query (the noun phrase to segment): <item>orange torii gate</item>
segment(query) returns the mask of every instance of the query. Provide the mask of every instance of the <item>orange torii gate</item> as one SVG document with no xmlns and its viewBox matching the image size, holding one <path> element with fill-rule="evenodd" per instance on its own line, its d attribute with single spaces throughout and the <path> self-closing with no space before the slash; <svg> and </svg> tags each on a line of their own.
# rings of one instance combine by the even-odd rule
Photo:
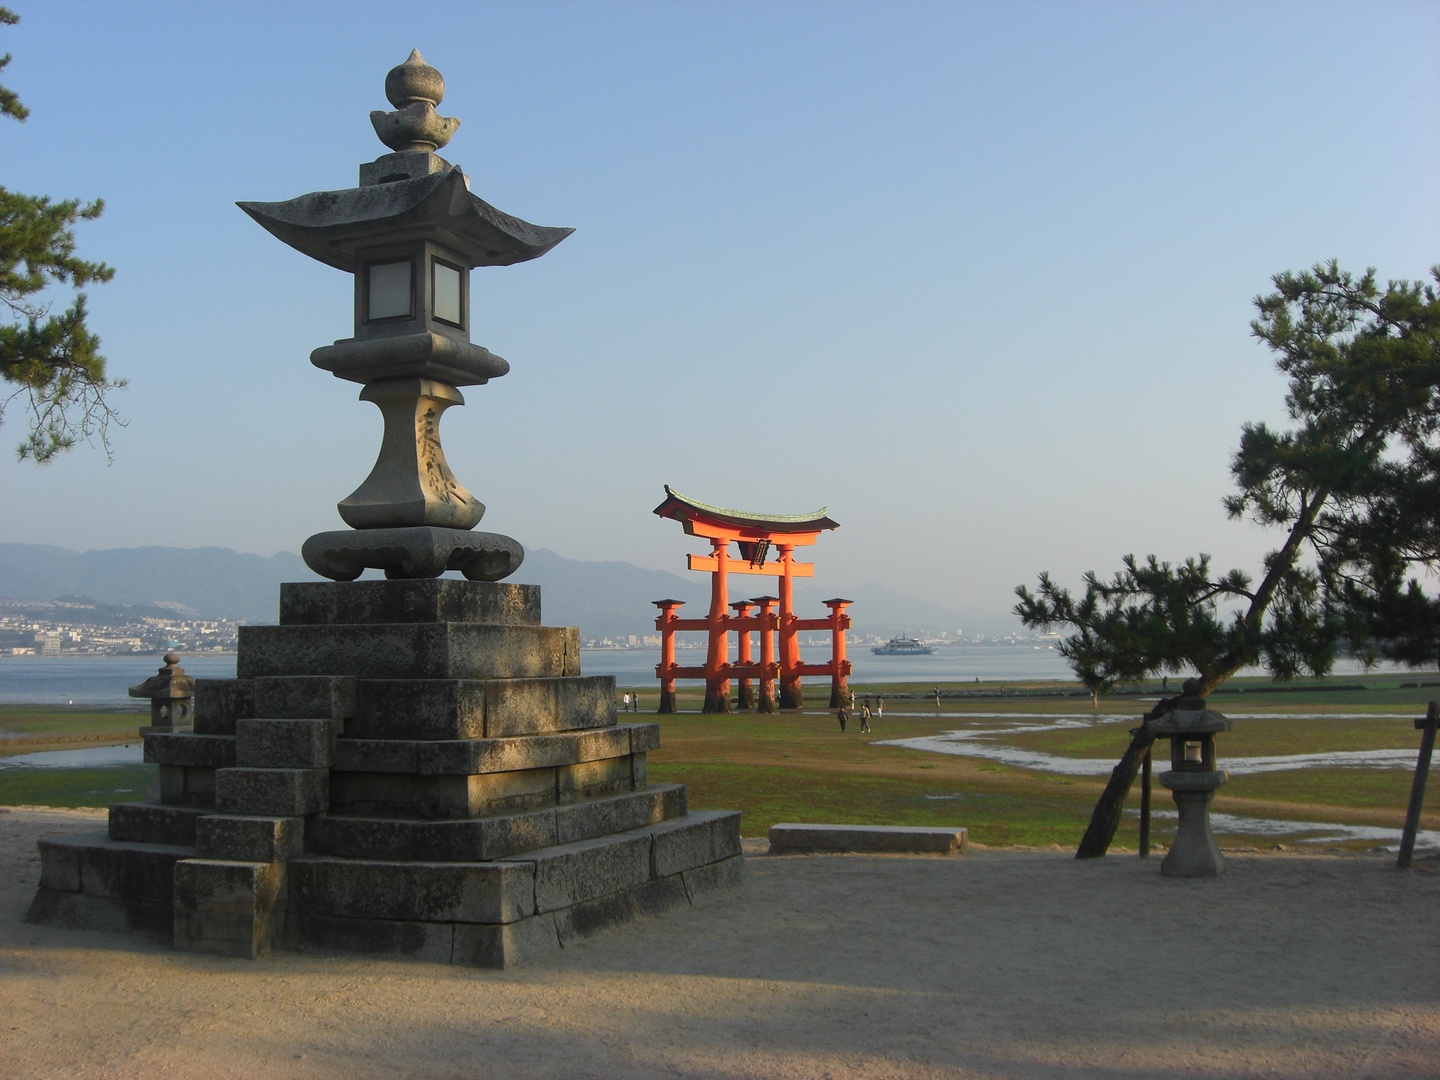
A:
<svg viewBox="0 0 1440 1080">
<path fill-rule="evenodd" d="M 794 547 L 813 545 L 821 531 L 839 527 L 822 509 L 812 514 L 783 516 L 743 513 L 712 506 L 683 496 L 666 485 L 666 499 L 653 513 L 680 521 L 687 534 L 708 539 L 712 546 L 711 556 L 688 555 L 688 569 L 712 573 L 711 607 L 705 619 L 679 619 L 678 610 L 684 601 L 670 599 L 653 601 L 660 610 L 655 625 L 662 635 L 661 661 L 655 671 L 661 682 L 659 713 L 676 712 L 676 678 L 705 678 L 706 692 L 703 713 L 730 713 L 729 678 L 740 679 L 740 708 L 771 712 L 778 710 L 774 684 L 778 673 L 780 684 L 778 708 L 803 707 L 802 675 L 830 675 L 832 708 L 848 700 L 847 678 L 852 667 L 846 658 L 844 634 L 851 624 L 845 609 L 852 601 L 838 598 L 825 601 L 832 613 L 821 619 L 799 619 L 793 614 L 793 577 L 813 577 L 814 566 L 793 560 Z M 731 573 L 779 577 L 779 597 L 765 596 L 730 604 L 726 584 Z M 705 667 L 680 667 L 674 658 L 676 631 L 707 631 L 708 647 Z M 832 635 L 832 660 L 823 664 L 802 664 L 797 634 L 800 630 L 830 630 Z M 728 632 L 738 634 L 738 662 L 729 663 Z M 760 656 L 757 663 L 751 652 L 751 633 L 759 634 Z M 730 558 L 729 544 L 737 544 L 741 558 Z M 759 698 L 756 702 L 751 682 L 759 679 Z M 776 559 L 766 562 L 772 545 L 777 551 Z"/>
</svg>

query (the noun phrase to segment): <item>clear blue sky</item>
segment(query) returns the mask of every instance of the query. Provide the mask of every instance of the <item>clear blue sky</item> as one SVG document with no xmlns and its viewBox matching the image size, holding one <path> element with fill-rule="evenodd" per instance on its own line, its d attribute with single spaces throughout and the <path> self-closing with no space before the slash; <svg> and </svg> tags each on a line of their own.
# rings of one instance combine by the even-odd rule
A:
<svg viewBox="0 0 1440 1080">
<path fill-rule="evenodd" d="M 775 513 L 828 507 L 843 527 L 814 549 L 822 582 L 876 582 L 959 608 L 1006 611 L 1013 586 L 1048 568 L 1069 582 L 1135 551 L 1253 568 L 1268 536 L 1225 519 L 1219 504 L 1242 420 L 1283 420 L 1282 383 L 1248 330 L 1252 300 L 1273 273 L 1326 260 L 1414 279 L 1440 260 L 1440 6 L 1432 3 L 516 3 L 89 4 L 11 0 L 24 21 L 0 34 L 14 60 L 2 79 L 33 109 L 28 124 L 0 123 L 0 184 L 24 192 L 106 199 L 104 219 L 79 228 L 80 253 L 116 266 L 114 283 L 91 289 L 92 319 L 116 376 L 129 378 L 113 466 L 84 446 L 44 469 L 13 462 L 22 416 L 0 428 L 0 539 L 78 548 L 218 545 L 267 555 L 341 524 L 333 506 L 366 476 L 379 443 L 379 412 L 307 360 L 310 349 L 351 334 L 350 279 L 279 244 L 233 205 L 355 185 L 357 164 L 384 152 L 368 124 L 388 70 L 416 46 L 447 78 L 443 113 L 464 121 L 445 156 L 465 167 L 477 195 L 529 221 L 578 231 L 540 261 L 474 273 L 474 339 L 510 360 L 513 370 L 447 414 L 443 436 L 452 468 L 489 509 L 482 526 L 574 558 L 616 559 L 679 572 L 688 546 L 676 525 L 650 516 L 666 482 L 705 501 Z"/>
</svg>

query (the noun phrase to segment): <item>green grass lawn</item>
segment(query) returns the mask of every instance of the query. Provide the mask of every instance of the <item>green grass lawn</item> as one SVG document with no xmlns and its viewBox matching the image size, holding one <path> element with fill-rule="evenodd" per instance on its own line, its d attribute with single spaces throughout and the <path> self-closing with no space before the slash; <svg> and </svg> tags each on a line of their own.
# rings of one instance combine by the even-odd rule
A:
<svg viewBox="0 0 1440 1080">
<path fill-rule="evenodd" d="M 115 802 L 145 801 L 149 792 L 158 788 L 158 766 L 139 764 L 113 767 L 74 769 L 16 769 L 0 770 L 0 805 L 35 805 L 59 807 L 106 807 Z"/>
<path fill-rule="evenodd" d="M 98 743 L 137 740 L 139 727 L 149 724 L 148 708 L 144 710 L 99 709 L 75 707 L 0 705 L 0 731 L 9 737 L 0 738 L 0 755 L 34 752 L 37 740 L 52 739 L 56 741 L 79 738 Z"/>
</svg>

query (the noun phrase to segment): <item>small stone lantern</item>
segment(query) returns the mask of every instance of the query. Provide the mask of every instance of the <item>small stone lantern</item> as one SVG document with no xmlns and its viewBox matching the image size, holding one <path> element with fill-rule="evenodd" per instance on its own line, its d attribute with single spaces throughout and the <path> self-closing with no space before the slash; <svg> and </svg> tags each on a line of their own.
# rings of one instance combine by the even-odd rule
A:
<svg viewBox="0 0 1440 1080">
<path fill-rule="evenodd" d="M 129 688 L 128 695 L 135 698 L 148 698 L 151 703 L 151 726 L 140 728 L 140 735 L 193 730 L 194 679 L 186 674 L 179 664 L 179 655 L 171 651 L 163 656 L 165 665 L 153 676 L 141 684 Z"/>
<path fill-rule="evenodd" d="M 1175 841 L 1161 865 L 1162 875 L 1181 877 L 1215 877 L 1223 872 L 1224 860 L 1213 835 L 1210 820 L 1210 804 L 1217 789 L 1228 781 L 1228 773 L 1216 769 L 1214 733 L 1232 730 L 1232 721 L 1206 706 L 1206 700 L 1198 695 L 1200 681 L 1186 680 L 1175 709 L 1149 723 L 1151 733 L 1171 739 L 1172 769 L 1159 775 L 1160 784 L 1172 791 L 1179 817 Z"/>
</svg>

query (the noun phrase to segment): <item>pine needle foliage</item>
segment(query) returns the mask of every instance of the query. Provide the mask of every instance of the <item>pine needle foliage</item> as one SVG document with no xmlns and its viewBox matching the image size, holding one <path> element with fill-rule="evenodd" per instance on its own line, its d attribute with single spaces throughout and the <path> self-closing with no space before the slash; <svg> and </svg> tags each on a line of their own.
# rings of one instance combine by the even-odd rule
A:
<svg viewBox="0 0 1440 1080">
<path fill-rule="evenodd" d="M 61 200 L 22 194 L 0 187 L 0 301 L 9 311 L 12 321 L 0 325 L 0 376 L 13 388 L 0 399 L 0 421 L 19 400 L 27 419 L 27 432 L 16 453 L 19 459 L 45 463 L 80 440 L 98 437 L 108 457 L 114 460 L 108 432 L 111 423 L 124 426 L 105 396 L 126 386 L 124 380 L 109 380 L 99 338 L 86 327 L 86 295 L 79 291 L 66 309 L 56 314 L 41 295 L 56 285 L 78 290 L 91 283 L 109 282 L 115 273 L 107 264 L 80 259 L 75 253 L 74 225 L 100 217 L 104 201 Z M 23 123 L 30 113 L 14 92 L 0 85 L 0 113 Z M 0 25 L 14 25 L 20 18 L 12 11 L 0 6 Z M 12 60 L 8 53 L 0 61 L 0 71 Z"/>
</svg>

